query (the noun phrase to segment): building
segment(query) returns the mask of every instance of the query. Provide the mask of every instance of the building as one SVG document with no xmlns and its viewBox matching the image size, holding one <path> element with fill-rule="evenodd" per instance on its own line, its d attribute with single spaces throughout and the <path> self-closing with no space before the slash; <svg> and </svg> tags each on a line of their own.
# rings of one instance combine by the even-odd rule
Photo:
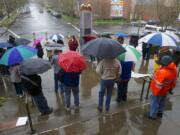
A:
<svg viewBox="0 0 180 135">
<path fill-rule="evenodd" d="M 137 1 L 135 0 L 77 0 L 79 5 L 83 4 L 81 3 L 86 3 L 84 4 L 90 3 L 92 6 L 94 18 L 95 17 L 99 19 L 106 19 L 117 18 L 121 18 L 130 19 L 132 8 L 134 1 Z"/>
</svg>

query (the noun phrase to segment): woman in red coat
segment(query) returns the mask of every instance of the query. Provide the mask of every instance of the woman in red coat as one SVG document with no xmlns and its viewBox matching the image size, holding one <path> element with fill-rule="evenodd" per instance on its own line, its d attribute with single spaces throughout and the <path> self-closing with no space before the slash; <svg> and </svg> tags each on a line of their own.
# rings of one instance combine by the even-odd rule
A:
<svg viewBox="0 0 180 135">
<path fill-rule="evenodd" d="M 70 38 L 70 40 L 68 42 L 69 50 L 73 51 L 77 51 L 76 50 L 78 47 L 78 42 L 73 34 Z"/>
</svg>

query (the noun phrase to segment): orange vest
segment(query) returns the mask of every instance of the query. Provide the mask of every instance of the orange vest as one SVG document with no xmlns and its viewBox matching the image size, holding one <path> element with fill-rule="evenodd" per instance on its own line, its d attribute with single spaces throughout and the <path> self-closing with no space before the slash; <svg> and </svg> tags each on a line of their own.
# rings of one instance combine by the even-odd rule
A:
<svg viewBox="0 0 180 135">
<path fill-rule="evenodd" d="M 168 92 L 174 88 L 176 84 L 177 74 L 177 68 L 176 66 L 173 62 L 171 63 L 167 66 L 162 67 L 160 68 L 154 73 L 153 78 L 151 82 L 150 87 L 154 96 L 165 96 Z"/>
</svg>

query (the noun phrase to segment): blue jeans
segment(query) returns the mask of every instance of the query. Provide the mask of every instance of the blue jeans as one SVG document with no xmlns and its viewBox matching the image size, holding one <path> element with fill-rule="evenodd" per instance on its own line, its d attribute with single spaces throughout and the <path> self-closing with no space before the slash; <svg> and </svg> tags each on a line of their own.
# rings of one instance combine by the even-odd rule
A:
<svg viewBox="0 0 180 135">
<path fill-rule="evenodd" d="M 41 113 L 47 113 L 51 110 L 50 109 L 49 107 L 46 99 L 42 92 L 40 94 L 36 96 L 32 96 L 32 98 L 38 109 Z"/>
<path fill-rule="evenodd" d="M 157 114 L 158 112 L 163 113 L 165 105 L 166 97 L 167 96 L 157 96 L 151 95 L 150 106 L 150 116 L 156 118 L 157 116 Z"/>
<path fill-rule="evenodd" d="M 106 110 L 109 110 L 110 106 L 111 99 L 112 93 L 114 86 L 115 80 L 101 80 L 100 83 L 99 99 L 99 103 L 98 107 L 101 108 L 103 107 L 103 103 L 105 92 L 107 92 L 106 103 L 105 107 L 106 105 Z"/>
<path fill-rule="evenodd" d="M 58 75 L 56 74 L 54 74 L 54 83 L 55 91 L 56 93 L 59 89 L 60 86 L 60 92 L 63 93 L 64 92 L 63 88 L 63 84 L 58 80 Z"/>
<path fill-rule="evenodd" d="M 66 107 L 70 107 L 71 103 L 71 91 L 72 91 L 74 98 L 74 104 L 77 106 L 79 106 L 79 87 L 75 87 L 63 86 L 64 88 L 65 93 L 65 97 Z"/>
<path fill-rule="evenodd" d="M 13 83 L 16 91 L 17 96 L 18 95 L 23 95 L 22 86 L 22 84 L 20 83 Z"/>
<path fill-rule="evenodd" d="M 118 102 L 123 101 L 121 100 L 126 101 L 127 99 L 127 94 L 128 84 L 129 80 L 125 81 L 121 81 L 117 83 L 118 85 L 117 99 Z"/>
</svg>

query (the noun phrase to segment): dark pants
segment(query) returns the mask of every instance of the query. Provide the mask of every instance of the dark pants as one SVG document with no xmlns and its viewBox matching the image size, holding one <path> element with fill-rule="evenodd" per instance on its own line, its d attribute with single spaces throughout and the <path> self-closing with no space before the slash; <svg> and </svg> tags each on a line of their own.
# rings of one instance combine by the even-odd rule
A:
<svg viewBox="0 0 180 135">
<path fill-rule="evenodd" d="M 74 102 L 75 106 L 79 106 L 79 88 L 77 87 L 75 87 L 63 86 L 65 93 L 65 97 L 66 107 L 70 107 L 71 103 L 70 100 L 71 102 L 71 91 L 72 91 L 74 98 Z"/>
<path fill-rule="evenodd" d="M 115 81 L 116 80 L 101 80 L 100 84 L 99 99 L 99 106 L 97 107 L 102 108 L 103 107 L 103 103 L 105 92 L 107 92 L 106 101 L 106 110 L 109 110 L 110 106 L 111 98 L 114 85 Z"/>
<path fill-rule="evenodd" d="M 16 91 L 17 96 L 18 95 L 23 95 L 22 86 L 22 84 L 20 83 L 13 83 Z"/>
<path fill-rule="evenodd" d="M 129 80 L 125 81 L 120 81 L 118 84 L 118 89 L 117 96 L 117 100 L 118 102 L 122 101 L 126 101 L 127 99 L 127 94 L 128 84 Z"/>
<path fill-rule="evenodd" d="M 143 48 L 142 53 L 143 59 L 145 60 L 149 60 L 150 58 L 150 48 Z"/>
<path fill-rule="evenodd" d="M 54 82 L 55 92 L 58 92 L 59 86 L 60 88 L 60 92 L 63 93 L 64 93 L 63 85 L 58 79 L 58 75 L 56 74 L 54 74 Z"/>
<path fill-rule="evenodd" d="M 38 109 L 42 114 L 47 113 L 51 112 L 50 111 L 50 108 L 49 107 L 46 99 L 42 92 L 40 94 L 36 96 L 32 96 L 33 100 L 36 105 Z"/>
</svg>

